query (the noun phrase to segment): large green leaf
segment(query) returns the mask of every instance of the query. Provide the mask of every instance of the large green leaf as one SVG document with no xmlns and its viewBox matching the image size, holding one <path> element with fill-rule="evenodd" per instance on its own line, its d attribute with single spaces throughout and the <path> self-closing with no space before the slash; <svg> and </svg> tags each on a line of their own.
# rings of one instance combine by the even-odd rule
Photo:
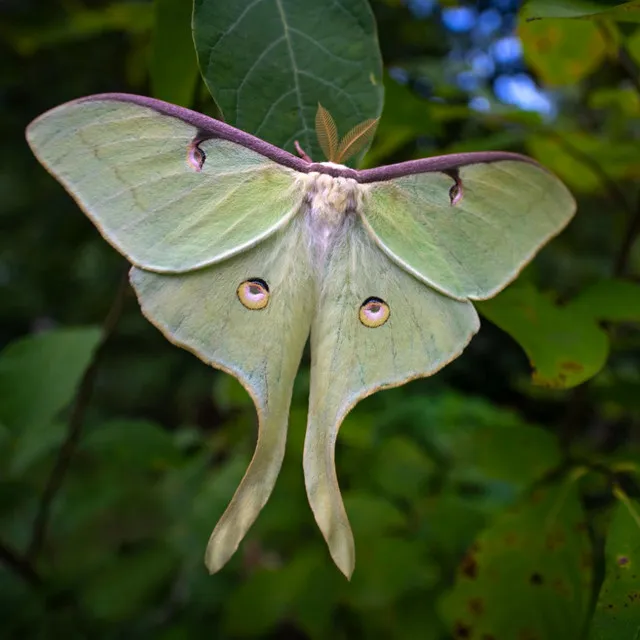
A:
<svg viewBox="0 0 640 640">
<path fill-rule="evenodd" d="M 619 2 L 615 0 L 529 0 L 522 9 L 521 15 L 530 21 L 543 18 L 611 18 L 620 21 L 640 22 L 640 2 L 636 0 L 625 2 Z"/>
<path fill-rule="evenodd" d="M 26 337 L 10 344 L 0 354 L 0 419 L 11 429 L 19 429 L 50 422 L 56 414 L 70 402 L 99 342 L 101 335 L 100 329 L 92 327 L 72 329 L 60 329 Z"/>
<path fill-rule="evenodd" d="M 342 135 L 363 120 L 380 116 L 383 101 L 382 64 L 373 16 L 367 0 L 342 0 L 338 2 L 301 2 L 297 0 L 238 0 L 231 2 L 216 0 L 196 0 L 194 6 L 194 35 L 201 71 L 209 90 L 220 107 L 227 122 L 293 152 L 295 139 L 315 161 L 324 160 L 315 133 L 314 124 L 318 101 L 331 112 Z"/>
<path fill-rule="evenodd" d="M 595 375 L 604 365 L 608 355 L 609 343 L 607 335 L 598 325 L 592 316 L 585 316 L 579 309 L 575 310 L 569 305 L 562 308 L 537 290 L 529 283 L 516 283 L 508 288 L 494 299 L 477 304 L 478 310 L 496 325 L 508 333 L 522 346 L 533 366 L 533 383 L 548 387 L 563 388 L 575 386 Z"/>
<path fill-rule="evenodd" d="M 591 626 L 590 640 L 636 640 L 640 635 L 640 504 L 623 496 L 623 500 L 616 506 L 609 529 L 606 546 L 606 575 L 602 585 Z"/>
<path fill-rule="evenodd" d="M 575 481 L 568 480 L 562 484 L 538 490 L 516 507 L 501 515 L 477 539 L 461 562 L 454 588 L 441 600 L 441 610 L 456 638 L 493 638 L 501 640 L 577 640 L 582 629 L 588 605 L 591 576 L 591 550 Z"/>
<path fill-rule="evenodd" d="M 191 28 L 192 2 L 188 0 L 155 0 L 155 20 L 150 68 L 152 92 L 155 97 L 176 104 L 187 107 L 191 105 L 198 75 L 198 68 Z"/>
</svg>

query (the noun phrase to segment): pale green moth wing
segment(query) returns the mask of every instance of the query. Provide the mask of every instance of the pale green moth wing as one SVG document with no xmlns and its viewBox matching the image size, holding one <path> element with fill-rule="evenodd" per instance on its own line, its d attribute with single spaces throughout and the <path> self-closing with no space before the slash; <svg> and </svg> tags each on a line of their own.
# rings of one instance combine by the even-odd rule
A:
<svg viewBox="0 0 640 640">
<path fill-rule="evenodd" d="M 309 332 L 314 301 L 314 290 L 307 258 L 306 241 L 301 232 L 304 222 L 296 219 L 287 227 L 253 249 L 213 266 L 187 274 L 158 274 L 132 268 L 131 279 L 144 314 L 172 342 L 191 351 L 204 361 L 237 377 L 249 392 L 258 410 L 259 434 L 253 459 L 231 502 L 212 533 L 206 552 L 206 564 L 211 573 L 220 569 L 232 555 L 271 493 L 283 459 L 290 402 L 293 382 Z M 249 280 L 259 284 L 257 295 L 239 288 Z M 266 299 L 267 305 L 259 308 Z"/>
<path fill-rule="evenodd" d="M 401 385 L 412 379 L 433 374 L 460 354 L 479 327 L 479 320 L 473 305 L 467 301 L 458 301 L 439 293 L 416 279 L 387 258 L 369 236 L 358 217 L 353 216 L 344 225 L 339 238 L 330 250 L 323 273 L 319 297 L 311 328 L 311 384 L 309 414 L 304 452 L 304 473 L 308 497 L 317 522 L 328 544 L 333 559 L 344 574 L 350 577 L 355 561 L 353 538 L 340 494 L 334 462 L 334 453 L 338 429 L 345 416 L 358 401 L 380 389 Z"/>
<path fill-rule="evenodd" d="M 256 244 L 286 224 L 299 209 L 303 193 L 296 181 L 296 172 L 235 141 L 241 132 L 199 114 L 155 100 L 123 94 L 104 94 L 64 104 L 42 115 L 28 126 L 27 136 L 30 146 L 41 162 L 67 189 L 109 242 L 137 266 L 159 272 L 183 272 L 217 262 Z"/>
<path fill-rule="evenodd" d="M 304 455 L 305 482 L 311 507 L 336 563 L 347 576 L 354 567 L 353 539 L 340 494 L 333 460 L 339 424 L 359 400 L 379 390 L 432 374 L 459 355 L 480 325 L 469 298 L 487 298 L 509 282 L 544 242 L 559 231 L 573 215 L 575 205 L 568 191 L 554 176 L 524 156 L 503 152 L 469 153 L 430 158 L 360 171 L 334 163 L 312 163 L 209 117 L 147 97 L 103 93 L 63 105 L 36 119 L 27 129 L 28 140 L 38 158 L 75 198 L 106 238 L 135 265 L 130 276 L 145 315 L 174 343 L 189 350 L 208 363 L 237 377 L 250 393 L 258 410 L 259 432 L 255 455 L 234 497 L 213 532 L 205 555 L 209 571 L 216 571 L 230 558 L 272 491 L 284 453 L 292 384 L 310 331 L 312 356 L 310 404 Z M 348 134 L 336 152 L 354 149 L 375 124 L 365 123 Z M 327 131 L 327 148 L 335 149 L 334 132 Z"/>
<path fill-rule="evenodd" d="M 478 155 L 480 161 L 441 171 L 403 175 L 387 181 L 370 183 L 363 219 L 382 250 L 399 265 L 433 287 L 456 298 L 484 299 L 493 296 L 515 278 L 523 267 L 546 242 L 566 225 L 575 212 L 575 203 L 568 189 L 550 172 L 521 156 L 512 155 L 515 159 L 498 159 L 510 154 L 488 153 L 441 157 L 462 162 L 466 156 Z M 432 161 L 435 166 L 438 157 L 414 163 Z"/>
</svg>

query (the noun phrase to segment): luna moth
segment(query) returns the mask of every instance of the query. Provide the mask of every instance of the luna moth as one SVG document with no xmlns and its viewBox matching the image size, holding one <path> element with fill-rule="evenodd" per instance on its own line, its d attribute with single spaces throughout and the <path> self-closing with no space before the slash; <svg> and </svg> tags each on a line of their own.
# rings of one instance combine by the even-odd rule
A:
<svg viewBox="0 0 640 640">
<path fill-rule="evenodd" d="M 65 103 L 37 118 L 27 129 L 28 142 L 41 163 L 60 181 L 108 241 L 133 264 L 129 278 L 145 316 L 172 342 L 240 380 L 256 405 L 259 426 L 256 448 L 247 472 L 211 535 L 204 558 L 209 571 L 216 572 L 230 559 L 270 495 L 283 459 L 293 382 L 308 338 L 311 352 L 310 398 L 303 461 L 305 484 L 310 505 L 336 565 L 349 577 L 355 562 L 354 542 L 337 481 L 334 454 L 339 427 L 349 411 L 366 395 L 432 374 L 460 355 L 480 325 L 472 301 L 491 297 L 511 282 L 539 248 L 566 225 L 576 210 L 574 200 L 560 180 L 528 157 L 508 152 L 474 152 L 426 158 L 360 171 L 340 163 L 355 139 L 375 125 L 366 122 L 340 147 L 333 121 L 322 111 L 319 141 L 330 161 L 318 162 L 293 155 L 247 133 L 193 111 L 150 98 L 125 94 L 100 94 Z"/>
</svg>

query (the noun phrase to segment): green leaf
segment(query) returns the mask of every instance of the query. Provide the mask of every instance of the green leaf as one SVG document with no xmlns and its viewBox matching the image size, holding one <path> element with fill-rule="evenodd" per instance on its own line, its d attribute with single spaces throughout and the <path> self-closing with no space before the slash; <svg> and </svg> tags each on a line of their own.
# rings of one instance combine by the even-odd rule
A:
<svg viewBox="0 0 640 640">
<path fill-rule="evenodd" d="M 110 31 L 121 31 L 135 34 L 148 32 L 151 28 L 153 23 L 152 5 L 141 2 L 115 2 L 101 8 L 91 9 L 77 9 L 70 11 L 65 18 L 56 20 L 49 25 L 33 28 L 19 28 L 6 32 L 0 26 L 0 33 L 11 42 L 15 49 L 23 55 L 32 55 L 42 49 L 50 48 L 66 42 L 89 39 Z"/>
<path fill-rule="evenodd" d="M 97 573 L 92 581 L 80 592 L 83 602 L 96 617 L 113 621 L 122 620 L 135 616 L 139 609 L 147 604 L 165 584 L 175 570 L 176 562 L 170 549 L 163 546 L 156 546 L 133 554 L 123 555 L 109 564 L 105 570 Z"/>
<path fill-rule="evenodd" d="M 572 479 L 562 484 L 538 490 L 516 507 L 501 515 L 477 539 L 461 562 L 454 587 L 441 599 L 441 610 L 455 638 L 495 638 L 501 640 L 542 640 L 578 638 L 586 616 L 591 580 L 591 550 L 576 485 Z"/>
<path fill-rule="evenodd" d="M 357 540 L 358 564 L 345 595 L 346 602 L 355 609 L 372 610 L 392 603 L 403 595 L 418 589 L 427 589 L 434 586 L 439 576 L 438 568 L 427 556 L 424 546 L 418 541 L 388 535 Z"/>
<path fill-rule="evenodd" d="M 636 29 L 634 33 L 626 39 L 626 45 L 631 55 L 637 63 L 640 63 L 640 29 Z"/>
<path fill-rule="evenodd" d="M 387 532 L 391 532 L 403 529 L 406 525 L 406 516 L 390 502 L 364 491 L 358 492 L 352 492 L 345 493 L 344 498 L 345 507 L 353 527 L 355 537 L 377 536 Z"/>
<path fill-rule="evenodd" d="M 524 423 L 511 426 L 491 425 L 479 425 L 472 422 L 461 421 L 447 426 L 434 425 L 432 432 L 433 440 L 438 449 L 447 455 L 452 468 L 450 472 L 451 477 L 459 482 L 506 483 L 516 490 L 524 490 L 560 463 L 561 457 L 556 438 L 551 433 Z"/>
<path fill-rule="evenodd" d="M 571 189 L 587 192 L 597 191 L 606 192 L 607 185 L 603 183 L 602 171 L 611 179 L 637 179 L 640 175 L 640 164 L 636 140 L 608 139 L 583 132 L 571 131 L 563 134 L 541 135 L 531 135 L 527 141 L 527 151 L 545 166 L 559 176 Z M 596 171 L 593 167 L 599 167 L 600 172 Z"/>
<path fill-rule="evenodd" d="M 59 329 L 27 337 L 11 343 L 0 354 L 0 419 L 12 430 L 28 428 L 50 422 L 72 399 L 83 374 L 89 364 L 101 337 L 101 329 L 92 327 L 72 329 Z"/>
<path fill-rule="evenodd" d="M 457 566 L 459 560 L 475 538 L 486 525 L 487 517 L 472 501 L 450 492 L 444 492 L 434 496 L 430 497 L 419 506 L 421 525 L 421 537 L 426 540 L 432 553 L 442 565 L 453 571 Z"/>
<path fill-rule="evenodd" d="M 194 92 L 199 73 L 191 28 L 192 4 L 191 0 L 155 0 L 155 21 L 150 69 L 152 92 L 155 97 L 176 104 L 187 107 L 191 106 Z"/>
<path fill-rule="evenodd" d="M 427 457 L 423 448 L 413 444 L 414 452 L 409 452 L 405 438 L 387 437 L 381 446 L 380 460 L 373 465 L 384 470 L 390 475 L 406 475 L 410 486 L 415 482 L 419 494 L 398 496 L 417 500 L 426 493 L 425 481 L 435 477 L 435 462 L 429 463 L 431 459 L 439 462 L 440 470 L 457 483 L 472 482 L 490 485 L 508 485 L 514 491 L 526 489 L 535 481 L 558 465 L 560 461 L 560 453 L 555 439 L 551 433 L 528 423 L 514 411 L 498 407 L 484 399 L 452 392 L 443 392 L 428 398 L 421 397 L 411 401 L 407 399 L 383 413 L 379 413 L 379 419 L 393 431 L 401 429 L 408 434 L 413 433 L 416 440 L 423 443 L 431 458 Z M 382 487 L 402 485 L 403 479 L 379 481 Z M 393 466 L 383 466 L 386 457 L 397 460 Z M 396 447 L 396 440 L 400 440 L 403 448 Z M 370 473 L 377 479 L 379 474 L 374 470 Z"/>
<path fill-rule="evenodd" d="M 551 85 L 570 85 L 576 83 L 596 70 L 606 58 L 607 44 L 603 35 L 596 25 L 588 21 L 546 20 L 529 22 L 521 20 L 518 27 L 518 32 L 523 44 L 525 59 L 545 83 Z"/>
<path fill-rule="evenodd" d="M 422 497 L 427 487 L 429 480 L 434 477 L 436 470 L 436 464 L 415 442 L 401 436 L 393 436 L 382 441 L 375 459 L 371 459 L 371 453 L 367 452 L 367 458 L 371 460 L 367 480 L 373 480 L 383 493 L 391 498 L 411 500 L 417 500 Z"/>
<path fill-rule="evenodd" d="M 102 423 L 98 426 L 89 429 L 83 439 L 82 446 L 82 451 L 91 454 L 96 458 L 102 459 L 110 465 L 120 465 L 134 469 L 147 468 L 162 468 L 176 464 L 182 458 L 171 435 L 159 425 L 145 420 L 120 419 Z"/>
<path fill-rule="evenodd" d="M 631 87 L 613 88 L 608 87 L 598 89 L 594 91 L 589 95 L 588 104 L 593 109 L 612 109 L 616 111 L 618 115 L 624 118 L 636 118 L 640 117 L 640 97 L 636 91 Z"/>
<path fill-rule="evenodd" d="M 614 0 L 531 0 L 522 7 L 521 15 L 528 20 L 535 20 L 543 18 L 580 18 L 587 17 L 600 18 L 605 17 L 623 21 L 640 22 L 640 2 L 636 0 L 621 3 Z"/>
<path fill-rule="evenodd" d="M 591 625 L 589 640 L 636 640 L 640 635 L 640 503 L 619 495 L 621 502 L 616 506 L 608 532 L 606 547 L 606 571 Z"/>
<path fill-rule="evenodd" d="M 607 335 L 592 318 L 572 309 L 570 305 L 563 307 L 558 306 L 528 283 L 516 283 L 492 300 L 477 303 L 478 310 L 487 318 L 510 335 L 522 346 L 532 365 L 534 384 L 555 388 L 565 388 L 578 385 L 596 374 L 604 365 L 608 356 L 609 343 Z"/>
<path fill-rule="evenodd" d="M 640 321 L 640 284 L 634 282 L 619 280 L 602 280 L 584 290 L 577 296 L 571 300 L 567 307 L 571 311 L 596 320 L 612 322 L 635 322 Z"/>
<path fill-rule="evenodd" d="M 315 572 L 319 567 L 317 550 L 311 550 L 311 552 L 297 554 L 280 569 L 259 569 L 252 574 L 230 595 L 225 612 L 225 627 L 228 633 L 237 636 L 254 636 L 264 633 L 273 627 L 292 609 L 297 598 L 313 581 Z"/>
<path fill-rule="evenodd" d="M 30 471 L 34 465 L 40 462 L 61 444 L 67 430 L 66 423 L 55 421 L 51 422 L 45 421 L 31 424 L 29 428 L 19 431 L 14 439 L 11 458 L 7 466 L 7 470 L 10 476 L 17 477 Z"/>
<path fill-rule="evenodd" d="M 219 105 L 227 122 L 283 148 L 294 151 L 294 141 L 298 140 L 304 150 L 315 160 L 323 158 L 314 127 L 318 101 L 332 114 L 340 131 L 344 132 L 363 121 L 380 115 L 383 100 L 382 65 L 373 15 L 367 0 L 343 0 L 339 2 L 301 3 L 297 0 L 238 0 L 234 2 L 218 2 L 214 0 L 196 0 L 194 7 L 194 35 L 201 72 L 212 95 Z"/>
</svg>

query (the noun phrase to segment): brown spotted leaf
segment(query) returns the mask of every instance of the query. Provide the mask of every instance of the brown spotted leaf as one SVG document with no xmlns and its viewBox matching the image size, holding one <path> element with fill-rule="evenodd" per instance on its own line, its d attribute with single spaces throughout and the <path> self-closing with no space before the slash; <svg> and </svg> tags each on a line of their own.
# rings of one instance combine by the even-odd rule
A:
<svg viewBox="0 0 640 640">
<path fill-rule="evenodd" d="M 375 133 L 379 118 L 366 120 L 352 128 L 341 140 L 339 144 L 335 161 L 339 163 L 343 163 L 353 156 L 357 154 L 370 143 Z"/>
<path fill-rule="evenodd" d="M 530 283 L 518 281 L 507 288 L 493 299 L 476 303 L 481 314 L 507 333 L 519 343 L 527 355 L 533 368 L 532 381 L 537 385 L 555 388 L 566 388 L 575 386 L 596 375 L 606 363 L 609 351 L 609 339 L 593 314 L 585 314 L 583 309 L 574 307 L 570 304 L 558 305 L 546 294 L 538 290 Z"/>
<path fill-rule="evenodd" d="M 573 640 L 579 637 L 587 613 L 591 579 L 591 549 L 575 482 L 568 480 L 563 483 L 538 490 L 514 508 L 502 514 L 474 542 L 461 562 L 454 587 L 440 600 L 440 608 L 454 638 L 509 640 Z"/>
<path fill-rule="evenodd" d="M 616 507 L 609 527 L 606 546 L 606 559 L 605 578 L 601 588 L 590 630 L 589 640 L 634 640 L 640 636 L 640 503 L 630 500 L 625 496 L 620 494 L 621 501 Z"/>
<path fill-rule="evenodd" d="M 334 120 L 328 110 L 324 109 L 319 102 L 315 120 L 316 134 L 321 148 L 327 160 L 336 162 L 338 143 L 338 131 Z"/>
</svg>

